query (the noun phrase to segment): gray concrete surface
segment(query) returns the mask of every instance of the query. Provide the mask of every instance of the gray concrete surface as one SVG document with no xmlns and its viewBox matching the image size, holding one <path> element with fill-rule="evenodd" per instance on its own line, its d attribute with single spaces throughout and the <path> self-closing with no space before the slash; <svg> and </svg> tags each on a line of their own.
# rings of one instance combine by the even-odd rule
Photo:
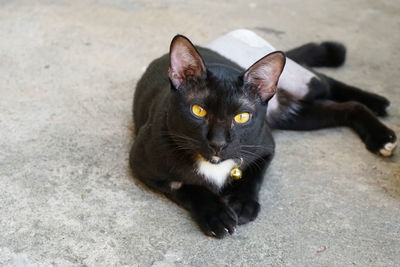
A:
<svg viewBox="0 0 400 267">
<path fill-rule="evenodd" d="M 257 220 L 239 228 L 236 234 L 223 240 L 217 240 L 203 236 L 186 212 L 169 201 L 145 189 L 131 177 L 128 166 L 128 151 L 132 140 L 131 105 L 134 86 L 147 64 L 154 58 L 167 51 L 171 39 L 176 32 L 185 34 L 198 44 L 204 44 L 223 33 L 242 27 L 254 30 L 277 47 L 285 49 L 307 42 L 331 39 L 344 42 L 348 48 L 348 60 L 345 66 L 337 70 L 322 70 L 327 73 L 350 83 L 388 96 L 392 102 L 391 116 L 383 120 L 400 134 L 400 91 L 399 84 L 400 62 L 400 2 L 367 0 L 253 1 L 174 1 L 127 1 L 123 0 L 73 1 L 0 1 L 0 266 L 311 266 L 395 266 L 400 264 L 400 178 L 399 150 L 391 159 L 384 159 L 369 153 L 352 131 L 342 128 L 308 132 L 276 132 L 277 154 L 268 172 L 261 194 L 262 209 Z"/>
</svg>

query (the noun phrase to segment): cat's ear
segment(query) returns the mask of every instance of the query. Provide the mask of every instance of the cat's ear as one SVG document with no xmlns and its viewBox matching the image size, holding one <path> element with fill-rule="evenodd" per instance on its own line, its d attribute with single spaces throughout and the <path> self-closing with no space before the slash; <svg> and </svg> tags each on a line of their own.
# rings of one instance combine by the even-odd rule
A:
<svg viewBox="0 0 400 267">
<path fill-rule="evenodd" d="M 183 81 L 191 79 L 205 78 L 206 74 L 206 69 L 203 60 L 192 43 L 191 43 L 189 39 L 181 35 L 176 35 L 173 39 L 170 46 L 170 54 L 169 77 L 175 88 L 179 88 Z"/>
<path fill-rule="evenodd" d="M 250 67 L 248 68 L 243 77 L 245 87 L 255 91 L 259 95 L 263 101 L 267 101 L 275 94 L 279 78 L 282 72 L 285 65 L 286 59 L 285 55 L 282 51 L 277 51 L 269 54 L 259 60 Z"/>
</svg>

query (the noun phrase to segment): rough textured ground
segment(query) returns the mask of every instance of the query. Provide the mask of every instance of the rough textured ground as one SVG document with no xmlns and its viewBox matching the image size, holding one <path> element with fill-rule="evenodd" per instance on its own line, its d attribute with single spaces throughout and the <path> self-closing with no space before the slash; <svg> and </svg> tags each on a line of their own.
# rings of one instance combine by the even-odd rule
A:
<svg viewBox="0 0 400 267">
<path fill-rule="evenodd" d="M 369 153 L 352 131 L 342 128 L 308 132 L 276 132 L 277 152 L 261 192 L 262 209 L 257 220 L 239 228 L 236 234 L 223 240 L 216 240 L 202 235 L 186 212 L 169 201 L 145 189 L 132 178 L 128 166 L 128 152 L 132 139 L 131 104 L 135 84 L 147 64 L 154 58 L 167 51 L 172 36 L 177 33 L 185 34 L 198 44 L 204 44 L 216 37 L 231 30 L 244 27 L 255 31 L 277 47 L 287 49 L 306 42 L 332 39 L 344 42 L 348 48 L 348 62 L 338 70 L 321 70 L 337 78 L 388 96 L 392 102 L 390 116 L 383 121 L 400 134 L 400 90 L 399 86 L 400 60 L 400 1 L 368 0 L 341 1 L 321 0 L 300 1 L 294 0 L 238 1 L 234 4 L 229 1 L 140 1 L 110 0 L 86 1 L 0 1 L 0 266 L 228 266 L 397 266 L 400 262 L 400 153 L 387 160 Z"/>
</svg>

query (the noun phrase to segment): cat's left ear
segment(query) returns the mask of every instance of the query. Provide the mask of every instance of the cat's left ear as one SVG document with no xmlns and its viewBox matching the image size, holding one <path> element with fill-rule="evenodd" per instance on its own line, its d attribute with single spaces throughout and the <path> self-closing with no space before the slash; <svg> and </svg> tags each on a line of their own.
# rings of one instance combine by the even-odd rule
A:
<svg viewBox="0 0 400 267">
<path fill-rule="evenodd" d="M 259 60 L 250 67 L 248 68 L 243 77 L 245 87 L 255 91 L 259 95 L 263 101 L 267 101 L 275 94 L 279 78 L 285 66 L 286 58 L 284 53 L 280 51 L 276 51 L 269 54 Z"/>
<path fill-rule="evenodd" d="M 186 80 L 192 79 L 205 78 L 206 74 L 206 68 L 202 58 L 194 46 L 189 39 L 184 36 L 180 35 L 176 35 L 173 39 L 171 43 L 170 50 L 170 54 L 169 77 L 175 87 L 175 88 L 179 88 L 182 83 Z"/>
</svg>

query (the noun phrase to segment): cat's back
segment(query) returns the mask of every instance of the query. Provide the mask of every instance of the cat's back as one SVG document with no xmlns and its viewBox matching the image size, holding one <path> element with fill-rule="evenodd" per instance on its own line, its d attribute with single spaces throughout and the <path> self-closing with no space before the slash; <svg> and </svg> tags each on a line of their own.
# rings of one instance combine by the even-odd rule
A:
<svg viewBox="0 0 400 267">
<path fill-rule="evenodd" d="M 167 54 L 166 54 L 150 63 L 145 72 L 139 80 L 136 87 L 134 95 L 133 108 L 133 113 L 135 128 L 136 133 L 143 124 L 147 121 L 152 109 L 157 103 L 162 101 L 166 96 L 164 95 L 169 94 L 170 88 L 168 74 L 169 58 Z M 162 102 L 157 104 L 162 105 Z"/>
</svg>

